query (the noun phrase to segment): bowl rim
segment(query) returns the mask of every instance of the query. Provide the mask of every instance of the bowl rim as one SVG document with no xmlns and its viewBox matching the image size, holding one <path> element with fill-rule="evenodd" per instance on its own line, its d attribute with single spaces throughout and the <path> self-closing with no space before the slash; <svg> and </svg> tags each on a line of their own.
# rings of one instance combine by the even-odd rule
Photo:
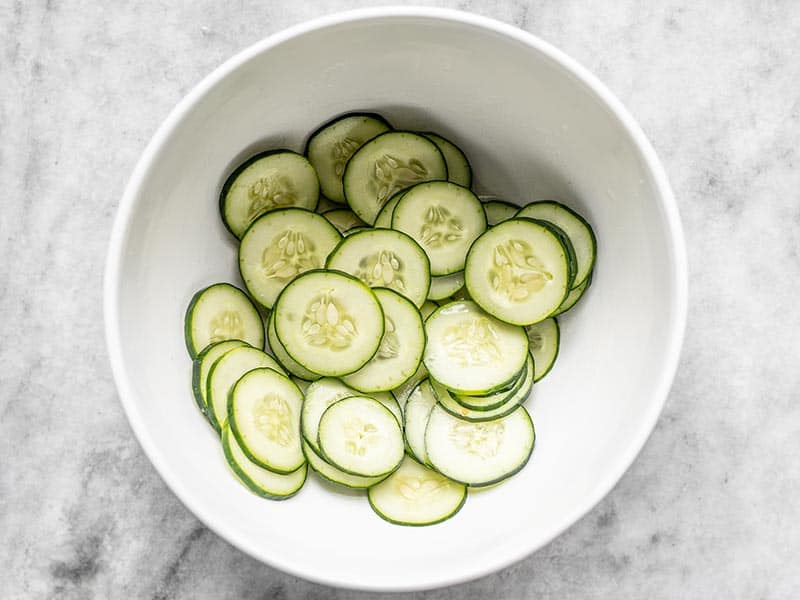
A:
<svg viewBox="0 0 800 600">
<path fill-rule="evenodd" d="M 273 34 L 235 54 L 201 80 L 173 109 L 154 134 L 139 159 L 127 184 L 112 227 L 106 260 L 103 285 L 104 295 L 103 305 L 106 343 L 112 372 L 122 406 L 138 442 L 162 479 L 183 504 L 207 527 L 245 553 L 262 562 L 287 573 L 318 583 L 342 588 L 375 591 L 417 591 L 461 583 L 483 577 L 517 562 L 545 546 L 586 515 L 613 489 L 633 463 L 651 434 L 663 409 L 677 370 L 685 333 L 688 305 L 688 278 L 685 242 L 677 205 L 664 169 L 653 148 L 633 116 L 598 78 L 562 51 L 532 34 L 506 23 L 484 16 L 452 9 L 411 6 L 385 6 L 338 12 L 296 24 Z M 630 137 L 652 177 L 659 196 L 666 228 L 668 252 L 672 260 L 671 279 L 673 315 L 665 360 L 654 388 L 655 402 L 622 454 L 601 483 L 584 500 L 579 507 L 551 526 L 536 544 L 521 543 L 500 553 L 490 553 L 481 569 L 468 572 L 447 572 L 421 578 L 407 578 L 390 584 L 353 581 L 347 578 L 319 575 L 304 565 L 285 561 L 279 553 L 268 555 L 247 540 L 227 530 L 214 514 L 201 508 L 162 458 L 156 443 L 147 430 L 135 400 L 136 394 L 123 360 L 120 331 L 119 300 L 120 266 L 132 216 L 140 189 L 162 145 L 190 109 L 217 83 L 245 62 L 279 44 L 314 31 L 351 22 L 399 17 L 407 17 L 446 21 L 481 28 L 519 42 L 546 56 L 575 77 L 608 108 Z"/>
</svg>

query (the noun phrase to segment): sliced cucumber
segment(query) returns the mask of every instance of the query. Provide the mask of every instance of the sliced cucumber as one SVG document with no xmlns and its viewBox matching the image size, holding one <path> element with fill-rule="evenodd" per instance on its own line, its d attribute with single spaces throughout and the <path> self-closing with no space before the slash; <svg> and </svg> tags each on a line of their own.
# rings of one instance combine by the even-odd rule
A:
<svg viewBox="0 0 800 600">
<path fill-rule="evenodd" d="M 413 376 L 421 363 L 426 341 L 424 326 L 419 312 L 412 302 L 397 292 L 386 288 L 376 288 L 374 292 L 382 306 L 384 317 L 384 333 L 378 350 L 371 360 L 356 372 L 341 378 L 346 384 L 361 392 L 372 392 L 389 391 L 401 385 Z"/>
<path fill-rule="evenodd" d="M 516 205 L 503 201 L 497 200 L 491 200 L 483 204 L 487 217 L 488 226 L 493 226 L 512 218 L 516 215 L 520 207 Z"/>
<path fill-rule="evenodd" d="M 465 503 L 467 495 L 467 488 L 420 464 L 406 455 L 398 469 L 382 482 L 369 489 L 368 498 L 373 510 L 382 518 L 394 524 L 413 526 L 430 525 L 444 521 L 455 515 Z"/>
<path fill-rule="evenodd" d="M 377 484 L 384 480 L 387 476 L 373 477 L 363 477 L 344 472 L 329 463 L 317 453 L 304 437 L 303 442 L 303 450 L 309 465 L 312 469 L 324 479 L 330 482 L 354 489 L 365 489 Z"/>
<path fill-rule="evenodd" d="M 194 396 L 198 406 L 203 414 L 205 415 L 208 409 L 207 405 L 206 390 L 208 374 L 213 363 L 224 354 L 231 349 L 238 347 L 248 346 L 248 344 L 239 340 L 227 340 L 209 345 L 203 350 L 193 362 L 192 384 Z"/>
<path fill-rule="evenodd" d="M 524 407 L 519 407 L 508 415 L 491 421 L 471 422 L 451 415 L 440 406 L 435 406 L 431 413 L 426 430 L 425 440 L 429 461 L 436 470 L 450 479 L 475 487 L 490 485 L 506 479 L 524 467 L 531 455 L 535 439 L 533 424 Z"/>
<path fill-rule="evenodd" d="M 322 213 L 325 218 L 341 233 L 344 234 L 356 228 L 363 228 L 366 224 L 356 215 L 351 210 L 344 208 L 339 208 Z"/>
<path fill-rule="evenodd" d="M 453 394 L 453 399 L 460 405 L 468 409 L 479 411 L 490 411 L 501 406 L 506 404 L 509 399 L 525 384 L 528 373 L 534 366 L 533 357 L 529 356 L 524 368 L 519 374 L 513 384 L 509 389 L 502 390 L 486 395 L 469 395 Z M 530 390 L 525 390 L 526 394 Z M 531 384 L 533 380 L 531 376 Z"/>
<path fill-rule="evenodd" d="M 517 216 L 548 221 L 559 227 L 568 237 L 574 249 L 577 261 L 577 270 L 572 287 L 577 287 L 587 279 L 592 271 L 596 255 L 596 239 L 592 228 L 584 218 L 571 209 L 557 202 L 551 201 L 543 201 L 529 204 L 518 211 Z"/>
<path fill-rule="evenodd" d="M 268 308 L 272 308 L 277 296 L 290 281 L 299 274 L 324 266 L 327 256 L 343 237 L 330 222 L 322 216 L 302 209 L 292 208 L 272 211 L 255 220 L 242 238 L 239 250 L 239 266 L 242 278 L 249 292 L 259 303 Z"/>
<path fill-rule="evenodd" d="M 337 379 L 326 377 L 312 383 L 307 388 L 301 414 L 301 431 L 303 436 L 315 450 L 319 449 L 317 443 L 319 422 L 323 413 L 330 405 L 339 400 L 347 397 L 361 395 L 358 391 L 346 385 Z M 382 392 L 369 394 L 369 396 L 384 405 L 397 419 L 400 424 L 403 420 L 401 408 L 395 397 L 391 394 Z"/>
<path fill-rule="evenodd" d="M 322 375 L 339 376 L 355 372 L 366 364 L 377 351 L 384 333 L 384 317 L 380 304 L 375 295 L 364 283 L 352 276 L 336 271 L 317 270 L 305 273 L 295 279 L 284 289 L 275 305 L 274 320 L 277 337 L 289 356 L 308 370 Z"/>
<path fill-rule="evenodd" d="M 288 474 L 279 474 L 261 467 L 250 460 L 238 445 L 234 436 L 226 424 L 222 432 L 222 444 L 224 453 L 229 466 L 241 483 L 256 494 L 267 499 L 278 500 L 286 499 L 296 494 L 304 485 L 307 475 L 307 468 L 305 464 L 296 470 Z"/>
<path fill-rule="evenodd" d="M 334 202 L 322 195 L 320 195 L 317 207 L 315 211 L 319 214 L 323 214 L 329 211 L 342 208 L 341 205 Z"/>
<path fill-rule="evenodd" d="M 208 373 L 206 397 L 208 404 L 207 416 L 213 427 L 219 432 L 227 419 L 229 394 L 238 380 L 248 371 L 258 368 L 267 367 L 283 374 L 282 369 L 274 359 L 263 351 L 250 347 L 240 347 L 229 350 L 213 363 Z"/>
<path fill-rule="evenodd" d="M 454 392 L 464 394 L 488 394 L 511 384 L 524 366 L 528 356 L 528 340 L 523 328 L 500 321 L 483 311 L 476 303 L 468 301 L 457 301 L 441 307 L 424 322 L 428 341 L 424 356 L 424 363 L 431 376 Z"/>
<path fill-rule="evenodd" d="M 529 357 L 530 366 L 526 369 L 524 377 L 519 387 L 513 389 L 511 393 L 501 405 L 491 409 L 484 409 L 476 410 L 468 408 L 459 402 L 456 398 L 464 398 L 454 396 L 443 386 L 435 381 L 431 381 L 431 386 L 440 406 L 449 413 L 459 418 L 472 422 L 480 422 L 493 420 L 505 416 L 513 411 L 528 398 L 533 384 L 533 360 Z"/>
<path fill-rule="evenodd" d="M 312 381 L 308 381 L 300 378 L 290 374 L 290 378 L 301 391 L 304 395 L 305 394 Z"/>
<path fill-rule="evenodd" d="M 318 433 L 318 443 L 323 457 L 334 466 L 346 472 L 365 477 L 378 477 L 392 472 L 399 466 L 404 454 L 403 436 L 400 425 L 392 412 L 379 402 L 372 398 L 361 396 L 353 396 L 338 401 L 327 408 L 320 419 Z"/>
<path fill-rule="evenodd" d="M 532 325 L 525 327 L 529 342 L 530 352 L 532 355 L 535 368 L 534 377 L 534 381 L 538 381 L 544 377 L 551 369 L 556 360 L 558 354 L 560 339 L 560 332 L 558 321 L 554 318 L 549 318 Z"/>
<path fill-rule="evenodd" d="M 368 140 L 392 129 L 383 117 L 372 113 L 351 113 L 336 118 L 324 124 L 311 134 L 306 146 L 306 154 L 317 172 L 322 192 L 334 202 L 345 203 L 342 180 L 346 165 L 351 156 Z"/>
<path fill-rule="evenodd" d="M 554 316 L 559 315 L 571 309 L 583 296 L 586 291 L 590 286 L 592 281 L 593 274 L 577 287 L 572 288 L 566 298 L 554 313 Z"/>
<path fill-rule="evenodd" d="M 424 304 L 419 309 L 424 322 L 439 306 L 432 301 L 426 300 Z"/>
<path fill-rule="evenodd" d="M 352 274 L 371 287 L 381 287 L 393 289 L 408 298 L 417 306 L 421 306 L 427 297 L 430 285 L 430 265 L 425 251 L 410 237 L 406 234 L 388 229 L 367 229 L 348 236 L 331 252 L 326 264 L 327 268 L 341 271 Z"/>
<path fill-rule="evenodd" d="M 261 215 L 271 210 L 279 208 L 296 207 L 314 210 L 318 203 L 319 191 L 319 184 L 315 170 L 305 157 L 289 150 L 273 150 L 256 155 L 238 167 L 228 178 L 222 188 L 220 195 L 220 209 L 223 222 L 232 234 L 240 238 L 251 224 Z"/>
<path fill-rule="evenodd" d="M 259 368 L 248 372 L 241 377 L 230 392 L 228 407 L 228 420 L 231 431 L 240 447 L 250 460 L 262 467 L 278 473 L 290 473 L 301 467 L 305 461 L 300 442 L 300 415 L 304 395 L 288 377 L 269 368 Z"/>
<path fill-rule="evenodd" d="M 404 410 L 408 398 L 418 384 L 423 380 L 428 377 L 428 373 L 423 364 L 420 364 L 414 374 L 404 383 L 391 391 L 392 396 L 397 400 L 399 406 Z"/>
<path fill-rule="evenodd" d="M 569 292 L 570 274 L 568 254 L 559 238 L 548 225 L 536 221 L 516 218 L 504 222 L 490 229 L 473 244 L 467 257 L 465 273 L 466 285 L 470 295 L 485 311 L 506 322 L 519 325 L 529 325 L 547 318 L 558 308 Z"/>
<path fill-rule="evenodd" d="M 432 140 L 437 146 L 442 153 L 445 159 L 447 167 L 449 181 L 462 186 L 469 188 L 472 182 L 472 169 L 466 156 L 462 150 L 450 141 L 435 133 L 429 132 L 424 132 L 421 134 Z"/>
<path fill-rule="evenodd" d="M 435 181 L 416 185 L 405 192 L 393 211 L 392 228 L 406 233 L 418 241 L 430 258 L 431 275 L 446 275 L 464 270 L 465 258 L 469 247 L 486 229 L 486 216 L 479 199 L 468 189 L 449 182 Z"/>
<path fill-rule="evenodd" d="M 259 348 L 264 348 L 264 326 L 258 311 L 246 294 L 238 288 L 227 283 L 219 283 L 207 287 L 197 292 L 190 301 L 185 317 L 185 339 L 187 350 L 192 358 L 197 358 L 198 354 L 210 344 L 227 340 L 240 340 Z"/>
<path fill-rule="evenodd" d="M 404 411 L 404 433 L 407 446 L 417 460 L 424 464 L 428 462 L 425 446 L 425 431 L 431 411 L 438 401 L 429 382 L 426 378 L 418 384 L 408 398 Z"/>
<path fill-rule="evenodd" d="M 449 297 L 463 287 L 465 282 L 464 273 L 465 272 L 461 271 L 450 275 L 431 277 L 430 289 L 427 297 L 431 300 L 441 300 Z"/>
<path fill-rule="evenodd" d="M 373 224 L 381 208 L 397 192 L 421 182 L 447 179 L 447 169 L 445 159 L 435 144 L 427 138 L 410 132 L 390 131 L 374 138 L 365 144 L 351 157 L 346 166 L 343 178 L 344 195 L 351 209 L 368 224 Z"/>
<path fill-rule="evenodd" d="M 374 227 L 379 228 L 386 228 L 390 230 L 394 209 L 406 190 L 403 190 L 393 195 L 391 199 L 383 206 L 378 214 L 374 223 Z"/>
<path fill-rule="evenodd" d="M 270 348 L 274 356 L 284 369 L 294 376 L 307 381 L 314 381 L 320 378 L 321 376 L 307 369 L 295 361 L 285 350 L 279 340 L 275 331 L 274 318 L 270 317 L 268 323 L 268 331 L 267 335 Z"/>
</svg>

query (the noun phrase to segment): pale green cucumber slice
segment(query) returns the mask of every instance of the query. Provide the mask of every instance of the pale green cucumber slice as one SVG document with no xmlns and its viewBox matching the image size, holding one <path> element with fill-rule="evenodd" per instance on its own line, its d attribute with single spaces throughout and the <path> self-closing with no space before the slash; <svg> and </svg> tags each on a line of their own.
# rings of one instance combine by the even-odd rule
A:
<svg viewBox="0 0 800 600">
<path fill-rule="evenodd" d="M 432 140 L 437 146 L 444 156 L 447 165 L 448 177 L 448 181 L 469 188 L 472 182 L 472 169 L 464 152 L 452 142 L 435 133 L 429 132 L 424 132 L 421 134 Z"/>
<path fill-rule="evenodd" d="M 532 325 L 525 327 L 529 340 L 530 353 L 533 357 L 535 368 L 534 381 L 539 381 L 551 370 L 556 360 L 559 351 L 560 333 L 558 322 L 555 318 L 549 318 Z"/>
</svg>

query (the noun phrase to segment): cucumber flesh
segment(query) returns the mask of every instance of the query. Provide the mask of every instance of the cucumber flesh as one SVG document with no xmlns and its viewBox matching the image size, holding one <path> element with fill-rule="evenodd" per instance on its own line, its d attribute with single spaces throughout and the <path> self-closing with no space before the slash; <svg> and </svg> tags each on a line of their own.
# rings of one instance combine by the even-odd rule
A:
<svg viewBox="0 0 800 600">
<path fill-rule="evenodd" d="M 381 116 L 370 113 L 350 113 L 337 118 L 321 126 L 310 136 L 306 146 L 306 155 L 318 174 L 322 192 L 331 200 L 340 204 L 345 202 L 342 180 L 346 164 L 353 154 L 367 141 L 380 134 L 390 130 L 391 126 Z"/>
<path fill-rule="evenodd" d="M 589 276 L 593 268 L 596 255 L 596 240 L 593 230 L 586 220 L 576 212 L 562 204 L 552 201 L 543 201 L 529 204 L 519 210 L 516 216 L 547 221 L 559 227 L 568 237 L 574 249 L 577 262 L 577 271 L 571 287 L 576 287 L 583 283 Z"/>
<path fill-rule="evenodd" d="M 394 524 L 413 526 L 430 525 L 444 521 L 455 515 L 465 503 L 468 489 L 463 484 L 457 483 L 406 456 L 398 469 L 382 482 L 370 488 L 368 492 L 368 499 L 373 510 L 382 518 Z"/>
<path fill-rule="evenodd" d="M 228 340 L 240 340 L 258 348 L 264 348 L 264 330 L 263 323 L 257 309 L 243 291 L 228 283 L 219 283 L 207 287 L 197 292 L 189 303 L 185 317 L 185 342 L 190 355 L 194 359 L 210 344 Z"/>
<path fill-rule="evenodd" d="M 583 296 L 586 291 L 590 286 L 592 281 L 593 275 L 589 275 L 591 276 L 578 286 L 571 289 L 567 297 L 553 314 L 554 316 L 559 315 L 573 308 Z"/>
<path fill-rule="evenodd" d="M 300 425 L 300 414 L 304 395 L 288 377 L 269 368 L 259 368 L 248 372 L 241 377 L 230 392 L 228 407 L 228 421 L 232 432 L 239 446 L 251 461 L 271 471 L 284 474 L 292 472 L 301 467 L 305 461 L 301 448 Z"/>
<path fill-rule="evenodd" d="M 439 306 L 432 301 L 426 300 L 424 304 L 419 309 L 423 319 L 423 321 L 427 319 Z"/>
<path fill-rule="evenodd" d="M 527 462 L 533 450 L 535 438 L 533 424 L 526 410 L 521 406 L 506 416 L 490 421 L 472 422 L 453 416 L 437 405 L 431 412 L 426 431 L 425 439 L 428 459 L 433 467 L 444 476 L 469 486 L 480 487 L 500 482 L 519 471 Z"/>
<path fill-rule="evenodd" d="M 463 287 L 465 282 L 464 273 L 465 272 L 462 271 L 449 275 L 431 277 L 430 289 L 428 295 L 428 300 L 442 300 L 451 296 Z"/>
<path fill-rule="evenodd" d="M 319 455 L 315 450 L 304 437 L 303 442 L 303 450 L 309 465 L 312 469 L 326 481 L 354 489 L 365 489 L 377 484 L 384 480 L 386 476 L 376 477 L 362 477 L 345 472 L 332 465 Z"/>
<path fill-rule="evenodd" d="M 353 229 L 364 227 L 366 224 L 356 215 L 351 210 L 344 208 L 340 208 L 321 213 L 340 233 L 344 234 Z"/>
<path fill-rule="evenodd" d="M 416 459 L 425 465 L 428 461 L 425 446 L 425 432 L 430 414 L 437 400 L 429 381 L 425 379 L 417 385 L 408 398 L 404 411 L 404 433 L 407 446 Z"/>
<path fill-rule="evenodd" d="M 514 381 L 524 366 L 528 356 L 528 340 L 523 328 L 500 321 L 483 311 L 476 303 L 468 301 L 457 301 L 441 307 L 424 322 L 428 341 L 425 349 L 424 362 L 430 376 L 458 394 L 486 394 L 505 388 Z"/>
<path fill-rule="evenodd" d="M 413 375 L 404 383 L 391 391 L 392 396 L 397 400 L 399 406 L 404 409 L 407 401 L 410 395 L 421 381 L 428 377 L 428 373 L 423 364 L 421 363 Z"/>
<path fill-rule="evenodd" d="M 504 222 L 490 229 L 473 244 L 467 256 L 465 274 L 467 290 L 472 298 L 488 313 L 508 323 L 519 325 L 529 325 L 545 319 L 556 310 L 568 294 L 571 276 L 568 253 L 557 234 L 546 224 L 532 220 L 515 218 Z"/>
<path fill-rule="evenodd" d="M 405 296 L 418 307 L 424 303 L 429 291 L 430 283 L 430 263 L 424 250 L 409 236 L 401 232 L 378 228 L 368 229 L 351 234 L 339 243 L 329 256 L 326 264 L 326 268 L 342 271 L 353 275 L 372 288 L 380 287 L 389 288 Z"/>
<path fill-rule="evenodd" d="M 381 209 L 376 218 L 374 225 L 375 228 L 382 228 L 391 229 L 393 212 L 397 204 L 405 192 L 405 189 L 395 194 Z"/>
<path fill-rule="evenodd" d="M 486 229 L 486 216 L 480 200 L 468 189 L 446 181 L 435 181 L 416 185 L 407 190 L 394 209 L 392 220 L 392 228 L 404 232 L 416 240 L 429 256 L 432 275 L 447 275 L 464 270 L 465 258 L 470 246 Z"/>
<path fill-rule="evenodd" d="M 320 419 L 318 431 L 318 443 L 323 457 L 334 466 L 346 472 L 365 477 L 377 477 L 391 473 L 399 466 L 404 454 L 403 438 L 400 425 L 392 412 L 379 402 L 371 398 L 363 396 L 353 396 L 338 401 L 327 408 Z"/>
<path fill-rule="evenodd" d="M 318 203 L 319 185 L 316 172 L 307 159 L 301 155 L 288 150 L 274 150 L 259 154 L 249 159 L 235 170 L 224 183 L 220 196 L 220 209 L 223 222 L 232 234 L 240 238 L 251 224 L 261 215 L 275 209 L 293 207 L 314 210 Z"/>
<path fill-rule="evenodd" d="M 373 224 L 381 208 L 396 193 L 420 182 L 447 179 L 447 169 L 445 159 L 435 144 L 427 138 L 411 132 L 392 131 L 382 134 L 365 143 L 350 159 L 346 166 L 343 178 L 344 195 L 350 208 L 366 223 Z"/>
<path fill-rule="evenodd" d="M 275 331 L 274 321 L 274 317 L 271 315 L 268 321 L 268 331 L 267 336 L 270 349 L 276 359 L 286 371 L 297 377 L 307 381 L 313 381 L 319 379 L 321 376 L 307 369 L 295 361 L 286 351 L 281 344 Z"/>
<path fill-rule="evenodd" d="M 256 220 L 242 238 L 239 250 L 239 267 L 242 278 L 248 290 L 255 300 L 267 308 L 272 308 L 277 297 L 287 284 L 300 274 L 324 266 L 327 256 L 342 239 L 341 233 L 324 217 L 309 211 L 293 208 L 271 211 Z"/>
<path fill-rule="evenodd" d="M 279 474 L 263 468 L 249 460 L 237 443 L 227 424 L 222 431 L 222 444 L 227 463 L 239 481 L 246 487 L 256 494 L 267 499 L 278 500 L 286 499 L 296 494 L 304 485 L 307 475 L 307 468 L 305 464 L 298 469 L 288 474 Z"/>
<path fill-rule="evenodd" d="M 384 315 L 377 297 L 366 285 L 356 278 L 340 272 L 319 270 L 306 273 L 293 280 L 281 294 L 275 305 L 274 314 L 275 329 L 278 339 L 288 355 L 305 368 L 321 375 L 340 376 L 355 372 L 366 364 L 378 350 L 384 331 Z"/>
<path fill-rule="evenodd" d="M 448 174 L 448 181 L 469 188 L 472 182 L 472 169 L 464 152 L 452 142 L 441 136 L 435 133 L 429 132 L 424 132 L 421 134 L 430 139 L 434 142 L 442 153 L 446 162 Z"/>
<path fill-rule="evenodd" d="M 229 350 L 213 363 L 208 373 L 206 398 L 208 402 L 207 416 L 213 427 L 219 432 L 227 420 L 229 394 L 238 380 L 248 371 L 258 368 L 267 367 L 283 374 L 282 369 L 274 359 L 263 351 L 250 347 L 240 347 Z"/>
<path fill-rule="evenodd" d="M 533 358 L 529 357 L 522 371 L 517 377 L 512 386 L 506 390 L 502 390 L 486 395 L 470 395 L 452 394 L 454 400 L 460 405 L 465 408 L 477 411 L 490 411 L 503 405 L 522 387 L 525 382 L 529 371 L 534 365 Z"/>
<path fill-rule="evenodd" d="M 532 356 L 535 367 L 534 381 L 539 381 L 550 371 L 557 358 L 560 340 L 560 332 L 558 321 L 554 318 L 550 318 L 525 328 L 529 341 L 530 352 Z"/>
</svg>

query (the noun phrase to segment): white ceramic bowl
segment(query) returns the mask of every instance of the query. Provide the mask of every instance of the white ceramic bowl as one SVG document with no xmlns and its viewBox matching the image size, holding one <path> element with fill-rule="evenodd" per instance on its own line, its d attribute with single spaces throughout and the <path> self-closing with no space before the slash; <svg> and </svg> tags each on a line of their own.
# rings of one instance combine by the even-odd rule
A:
<svg viewBox="0 0 800 600">
<path fill-rule="evenodd" d="M 275 567 L 318 582 L 362 589 L 401 590 L 428 588 L 467 580 L 504 567 L 541 547 L 585 514 L 612 488 L 635 458 L 658 419 L 677 365 L 685 322 L 687 287 L 684 247 L 677 209 L 664 172 L 643 133 L 619 102 L 589 73 L 555 48 L 513 27 L 477 16 L 446 10 L 383 8 L 333 15 L 280 32 L 237 55 L 206 78 L 173 110 L 145 151 L 126 189 L 112 235 L 105 280 L 106 332 L 113 371 L 125 411 L 146 454 L 176 495 L 209 527 L 242 550 Z M 581 304 L 562 319 L 562 349 L 554 370 L 538 385 L 529 404 L 537 429 L 537 446 L 527 468 L 502 486 L 472 495 L 456 518 L 429 528 L 405 528 L 387 524 L 372 513 L 364 496 L 332 491 L 310 474 L 305 489 L 289 502 L 268 502 L 248 492 L 229 474 L 217 438 L 198 413 L 190 392 L 190 364 L 181 335 L 184 310 L 194 290 L 217 280 L 238 281 L 235 245 L 219 220 L 216 200 L 223 173 L 254 149 L 283 146 L 301 150 L 306 134 L 335 114 L 358 109 L 378 110 L 400 127 L 437 131 L 457 141 L 473 162 L 478 187 L 519 203 L 556 197 L 579 209 L 594 226 L 600 246 L 593 285 Z"/>
</svg>

